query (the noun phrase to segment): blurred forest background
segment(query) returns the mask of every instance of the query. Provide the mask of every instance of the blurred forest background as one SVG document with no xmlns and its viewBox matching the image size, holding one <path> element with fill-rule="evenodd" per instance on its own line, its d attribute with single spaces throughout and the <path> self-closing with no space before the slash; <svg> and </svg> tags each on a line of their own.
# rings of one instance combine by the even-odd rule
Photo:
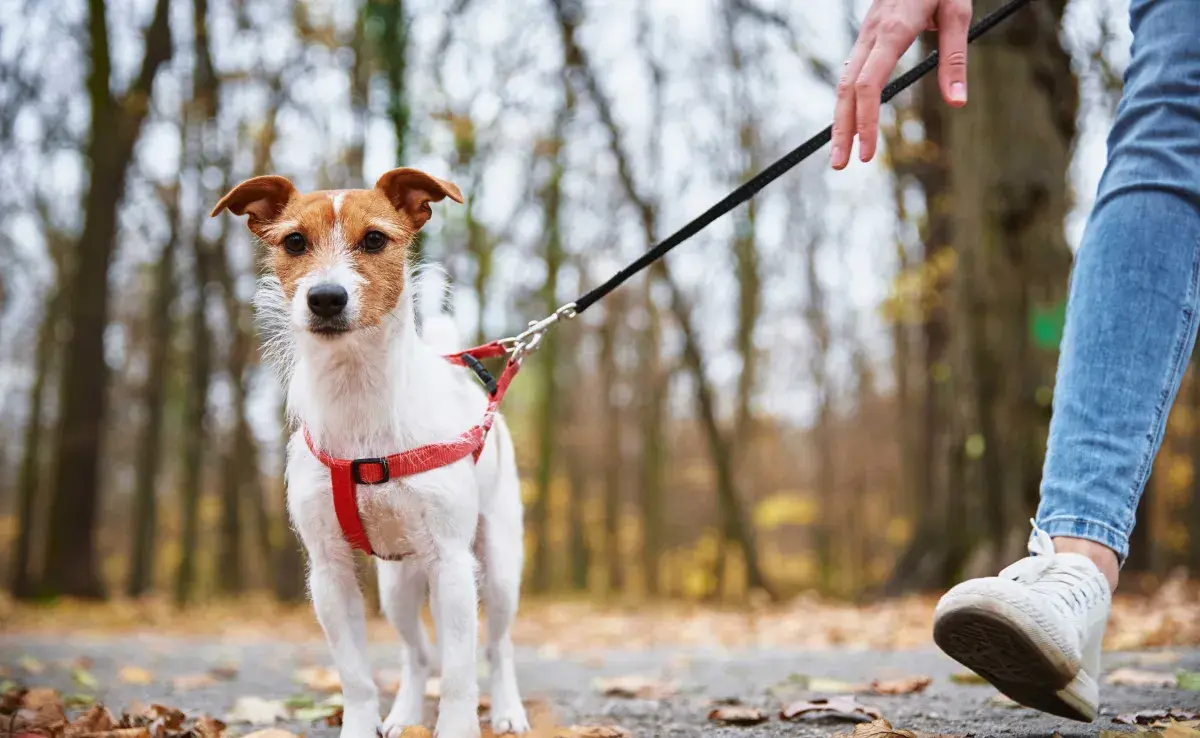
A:
<svg viewBox="0 0 1200 738">
<path fill-rule="evenodd" d="M 867 3 L 769 0 L 73 0 L 0 0 L 0 568 L 14 598 L 158 596 L 183 604 L 269 591 L 284 601 L 303 598 L 303 555 L 283 515 L 281 389 L 260 361 L 250 302 L 257 270 L 255 247 L 239 221 L 206 216 L 224 190 L 253 174 L 284 173 L 302 189 L 363 187 L 397 164 L 420 167 L 462 186 L 467 207 L 440 206 L 420 245 L 421 258 L 443 264 L 456 288 L 452 306 L 465 342 L 507 335 L 593 285 L 831 120 L 834 82 Z M 930 81 L 888 107 L 883 160 L 833 175 L 820 155 L 575 322 L 558 329 L 522 375 L 507 404 L 521 459 L 528 521 L 528 591 L 616 599 L 670 598 L 734 602 L 808 590 L 845 598 L 937 588 L 1002 566 L 1022 551 L 1036 502 L 1071 256 L 1097 180 L 1129 43 L 1125 5 L 1107 0 L 1042 0 L 972 49 L 970 106 L 950 112 Z M 1188 376 L 1152 477 L 1128 570 L 1160 574 L 1200 565 L 1200 383 Z M 977 0 L 978 16 L 1000 2 Z"/>
</svg>

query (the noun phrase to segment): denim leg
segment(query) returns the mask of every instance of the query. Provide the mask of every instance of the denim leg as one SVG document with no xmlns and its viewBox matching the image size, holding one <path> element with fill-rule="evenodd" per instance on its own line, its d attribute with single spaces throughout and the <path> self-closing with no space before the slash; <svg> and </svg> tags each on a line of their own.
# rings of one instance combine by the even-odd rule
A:
<svg viewBox="0 0 1200 738">
<path fill-rule="evenodd" d="M 1108 162 L 1071 276 L 1065 329 L 1058 372 L 1036 524 L 1051 535 L 1079 537 L 1103 543 L 1125 559 L 1139 501 L 1196 338 L 1200 263 L 1200 4 L 1195 0 L 1132 0 L 1130 11 L 1134 42 L 1124 93 L 1108 143 Z"/>
</svg>

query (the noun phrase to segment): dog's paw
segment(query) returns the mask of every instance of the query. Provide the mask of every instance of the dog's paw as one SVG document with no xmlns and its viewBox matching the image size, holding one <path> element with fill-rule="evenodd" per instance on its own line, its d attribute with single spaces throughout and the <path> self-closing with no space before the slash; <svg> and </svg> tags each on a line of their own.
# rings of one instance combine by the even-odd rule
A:
<svg viewBox="0 0 1200 738">
<path fill-rule="evenodd" d="M 504 734 L 522 734 L 530 731 L 530 725 L 524 707 L 518 703 L 515 709 L 509 709 L 502 712 L 494 712 L 491 719 L 492 731 L 498 736 Z"/>
<path fill-rule="evenodd" d="M 481 732 L 476 708 L 470 705 L 447 705 L 443 699 L 443 703 L 439 706 L 439 714 L 435 731 L 436 738 L 479 738 Z"/>
<path fill-rule="evenodd" d="M 373 714 L 369 711 L 347 709 L 344 713 L 340 734 L 340 738 L 378 738 L 381 732 L 377 713 Z"/>
</svg>

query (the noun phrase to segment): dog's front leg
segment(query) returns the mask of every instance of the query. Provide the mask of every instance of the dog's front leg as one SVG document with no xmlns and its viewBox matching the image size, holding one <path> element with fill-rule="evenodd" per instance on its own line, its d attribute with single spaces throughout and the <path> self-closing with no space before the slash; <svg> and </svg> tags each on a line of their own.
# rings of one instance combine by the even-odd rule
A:
<svg viewBox="0 0 1200 738">
<path fill-rule="evenodd" d="M 344 704 L 341 738 L 375 738 L 379 731 L 380 719 L 378 693 L 366 654 L 367 645 L 364 604 L 355 573 L 352 557 L 347 546 L 346 555 L 328 558 L 314 555 L 309 576 L 309 587 L 316 615 L 326 635 L 341 682 Z"/>
<path fill-rule="evenodd" d="M 478 716 L 478 691 L 476 671 L 477 615 L 477 590 L 475 572 L 476 562 L 468 539 L 439 547 L 430 572 L 432 601 L 442 655 L 441 695 L 436 730 L 437 738 L 476 738 L 480 734 Z"/>
</svg>

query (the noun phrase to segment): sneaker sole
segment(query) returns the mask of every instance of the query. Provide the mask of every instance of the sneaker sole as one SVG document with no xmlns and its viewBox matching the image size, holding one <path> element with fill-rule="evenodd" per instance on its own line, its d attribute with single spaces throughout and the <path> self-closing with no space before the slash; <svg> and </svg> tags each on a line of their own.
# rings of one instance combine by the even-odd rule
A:
<svg viewBox="0 0 1200 738">
<path fill-rule="evenodd" d="M 964 594 L 937 614 L 934 626 L 934 641 L 945 653 L 983 678 L 1012 700 L 1039 711 L 1082 722 L 1093 722 L 1097 711 L 1097 687 L 1094 680 L 1082 670 L 1080 663 L 1047 638 L 1043 629 L 1023 611 L 994 597 Z"/>
</svg>

